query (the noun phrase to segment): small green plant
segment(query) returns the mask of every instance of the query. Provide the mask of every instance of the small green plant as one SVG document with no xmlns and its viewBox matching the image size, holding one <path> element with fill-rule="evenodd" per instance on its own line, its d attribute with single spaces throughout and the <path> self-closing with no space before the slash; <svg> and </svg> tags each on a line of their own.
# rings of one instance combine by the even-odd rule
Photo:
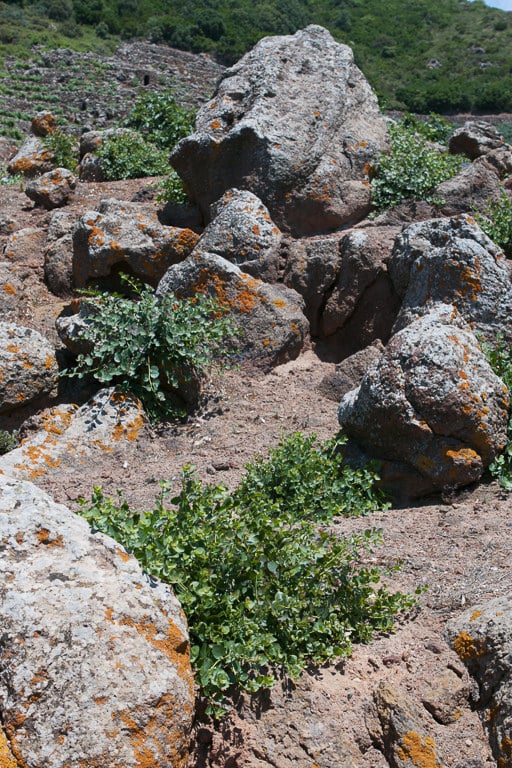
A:
<svg viewBox="0 0 512 768">
<path fill-rule="evenodd" d="M 485 343 L 481 343 L 482 349 L 495 373 L 499 376 L 507 387 L 510 393 L 512 393 L 512 350 L 504 341 L 502 337 L 498 336 L 495 343 L 492 345 Z M 507 490 L 512 490 L 512 415 L 510 415 L 510 401 L 509 403 L 509 419 L 507 427 L 507 443 L 503 451 L 496 458 L 492 463 L 489 468 L 492 475 L 497 478 L 501 486 Z"/>
<path fill-rule="evenodd" d="M 235 332 L 233 325 L 214 300 L 200 295 L 192 299 L 179 300 L 171 292 L 158 297 L 150 287 L 124 277 L 126 282 L 138 298 L 133 299 L 105 292 L 82 300 L 93 308 L 81 337 L 91 345 L 91 352 L 78 355 L 75 369 L 65 371 L 63 375 L 82 377 L 91 373 L 99 383 L 114 384 L 121 392 L 130 392 L 140 399 L 151 421 L 181 415 L 188 388 L 192 393 L 199 380 L 215 361 L 220 362 L 226 359 L 226 337 L 232 338 Z"/>
<path fill-rule="evenodd" d="M 19 435 L 17 431 L 0 430 L 0 455 L 3 455 L 13 450 L 18 446 L 19 442 Z"/>
<path fill-rule="evenodd" d="M 48 149 L 54 154 L 56 166 L 66 168 L 72 171 L 76 170 L 78 163 L 78 150 L 76 138 L 60 128 L 58 128 L 44 137 L 43 142 Z"/>
<path fill-rule="evenodd" d="M 382 211 L 407 199 L 425 200 L 431 202 L 438 202 L 434 192 L 436 186 L 456 174 L 463 163 L 463 157 L 453 156 L 432 147 L 412 128 L 402 123 L 397 123 L 389 127 L 390 151 L 380 156 L 372 183 L 372 200 L 375 210 Z"/>
<path fill-rule="evenodd" d="M 106 180 L 115 180 L 137 178 L 152 176 L 160 176 L 169 173 L 168 153 L 160 149 L 154 144 L 147 141 L 141 134 L 134 131 L 127 131 L 104 138 L 96 153 L 102 162 L 102 167 Z"/>
<path fill-rule="evenodd" d="M 410 129 L 428 141 L 435 142 L 446 143 L 453 131 L 453 126 L 443 116 L 431 112 L 425 120 L 412 113 L 406 112 L 401 121 L 402 124 L 405 128 Z"/>
<path fill-rule="evenodd" d="M 353 642 L 367 642 L 376 631 L 390 631 L 397 613 L 415 603 L 413 598 L 378 584 L 381 574 L 378 568 L 362 565 L 360 560 L 382 540 L 379 532 L 370 530 L 343 538 L 325 529 L 335 515 L 357 514 L 382 501 L 374 492 L 375 474 L 371 471 L 355 472 L 346 468 L 339 477 L 338 437 L 317 447 L 314 439 L 295 434 L 283 440 L 266 461 L 260 460 L 249 465 L 240 485 L 233 493 L 218 485 L 202 485 L 189 466 L 183 470 L 181 491 L 165 503 L 171 489 L 165 482 L 153 510 L 134 513 L 119 494 L 117 501 L 105 497 L 100 488 L 95 488 L 90 504 L 83 502 L 82 513 L 94 527 L 120 541 L 141 563 L 146 572 L 172 585 L 187 615 L 191 639 L 191 658 L 202 694 L 209 702 L 209 711 L 217 715 L 225 713 L 227 689 L 235 685 L 252 693 L 270 686 L 283 672 L 296 679 L 309 662 L 320 663 L 350 654 Z"/>
<path fill-rule="evenodd" d="M 145 91 L 140 95 L 126 120 L 126 125 L 137 130 L 147 136 L 148 140 L 155 144 L 161 149 L 170 149 L 181 139 L 192 133 L 194 124 L 194 112 L 177 104 L 172 91 L 166 90 L 164 91 Z"/>
<path fill-rule="evenodd" d="M 182 180 L 174 169 L 171 168 L 169 173 L 157 185 L 157 193 L 155 198 L 158 203 L 165 203 L 169 202 L 179 204 L 186 204 L 188 201 L 188 197 L 184 188 Z"/>
<path fill-rule="evenodd" d="M 507 192 L 504 189 L 497 201 L 489 201 L 485 209 L 482 213 L 476 212 L 474 214 L 475 219 L 481 228 L 505 253 L 508 257 L 512 256 L 512 200 Z"/>
</svg>

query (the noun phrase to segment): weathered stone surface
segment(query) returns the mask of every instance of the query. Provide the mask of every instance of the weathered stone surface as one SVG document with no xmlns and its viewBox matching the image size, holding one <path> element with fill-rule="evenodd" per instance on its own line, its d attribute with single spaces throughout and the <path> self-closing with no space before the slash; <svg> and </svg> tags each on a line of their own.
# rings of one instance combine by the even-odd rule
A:
<svg viewBox="0 0 512 768">
<path fill-rule="evenodd" d="M 53 113 L 47 110 L 44 110 L 37 113 L 32 117 L 31 126 L 32 133 L 40 137 L 44 137 L 55 131 L 57 128 L 57 121 Z"/>
<path fill-rule="evenodd" d="M 54 474 L 71 470 L 75 472 L 86 459 L 97 454 L 113 453 L 127 443 L 135 443 L 146 422 L 143 411 L 139 403 L 127 396 L 117 393 L 112 389 L 102 389 L 93 398 L 80 408 L 76 405 L 64 405 L 46 410 L 32 420 L 34 434 L 27 437 L 19 447 L 0 458 L 0 473 L 26 480 L 33 480 L 50 473 Z"/>
<path fill-rule="evenodd" d="M 375 743 L 384 754 L 391 768 L 411 768 L 411 766 L 429 766 L 429 768 L 441 768 L 441 764 L 438 759 L 435 740 L 426 730 L 420 713 L 415 703 L 407 696 L 391 687 L 387 683 L 383 682 L 374 690 L 373 705 L 368 714 L 367 721 L 367 727 Z"/>
<path fill-rule="evenodd" d="M 171 264 L 179 263 L 190 254 L 197 242 L 199 236 L 191 230 L 161 225 L 154 210 L 138 204 L 109 199 L 103 199 L 96 210 L 87 212 L 79 219 L 73 235 L 73 281 L 76 288 L 84 287 L 88 280 L 110 275 L 114 267 L 121 268 L 155 287 Z"/>
<path fill-rule="evenodd" d="M 468 121 L 462 127 L 455 130 L 449 141 L 449 148 L 451 153 L 456 154 L 465 154 L 469 159 L 473 160 L 493 150 L 502 148 L 506 146 L 504 139 L 493 125 L 484 121 Z"/>
<path fill-rule="evenodd" d="M 70 296 L 73 290 L 72 271 L 73 249 L 73 232 L 76 225 L 77 215 L 68 211 L 56 210 L 52 215 L 48 229 L 44 258 L 44 275 L 46 283 L 51 291 L 58 296 L 65 297 Z"/>
<path fill-rule="evenodd" d="M 170 267 L 158 286 L 157 293 L 162 294 L 172 291 L 179 297 L 189 297 L 199 293 L 211 295 L 227 310 L 239 328 L 240 334 L 234 342 L 241 359 L 251 361 L 258 366 L 267 369 L 297 357 L 309 339 L 308 322 L 303 313 L 304 305 L 302 298 L 293 290 L 280 286 L 270 285 L 243 272 L 237 266 L 214 254 L 200 253 L 175 266 Z"/>
<path fill-rule="evenodd" d="M 10 174 L 15 175 L 20 174 L 29 177 L 34 177 L 49 171 L 54 167 L 55 154 L 45 146 L 41 138 L 34 136 L 29 136 L 24 142 L 16 154 L 10 161 L 7 167 Z"/>
<path fill-rule="evenodd" d="M 219 201 L 212 206 L 211 215 L 211 223 L 207 226 L 195 248 L 194 253 L 214 253 L 239 266 L 242 271 L 267 282 L 276 282 L 279 268 L 279 249 L 282 238 L 281 232 L 271 220 L 268 210 L 255 195 L 247 191 L 233 189 L 227 191 Z"/>
<path fill-rule="evenodd" d="M 380 358 L 385 348 L 378 339 L 374 344 L 370 345 L 348 357 L 336 365 L 334 373 L 325 377 L 322 381 L 319 389 L 330 399 L 337 402 L 346 394 L 359 386 L 364 376 L 367 372 Z"/>
<path fill-rule="evenodd" d="M 421 692 L 421 701 L 423 705 L 432 715 L 436 721 L 444 725 L 448 725 L 458 720 L 464 708 L 467 704 L 469 696 L 469 688 L 467 682 L 448 668 L 444 673 L 434 678 L 426 689 Z"/>
<path fill-rule="evenodd" d="M 14 410 L 50 392 L 55 385 L 58 369 L 53 348 L 43 336 L 34 330 L 6 322 L 0 322 L 0 413 Z"/>
<path fill-rule="evenodd" d="M 478 699 L 475 703 L 487 728 L 494 756 L 500 768 L 512 768 L 512 681 L 510 673 L 512 666 L 512 598 L 507 595 L 473 607 L 449 623 L 447 629 L 449 639 L 457 653 L 479 685 Z"/>
<path fill-rule="evenodd" d="M 488 205 L 490 200 L 497 200 L 500 196 L 502 190 L 500 185 L 499 178 L 495 170 L 482 163 L 476 162 L 465 166 L 454 176 L 438 185 L 434 193 L 444 201 L 439 208 L 444 216 L 452 216 L 464 213 L 471 213 L 476 210 L 483 211 Z"/>
<path fill-rule="evenodd" d="M 502 252 L 481 230 L 473 219 L 466 215 L 449 219 L 438 219 L 411 225 L 397 238 L 392 255 L 388 262 L 388 270 L 396 290 L 403 299 L 399 315 L 393 328 L 394 332 L 403 328 L 424 312 L 428 311 L 432 302 L 452 303 L 474 332 L 491 341 L 495 340 L 497 333 L 501 333 L 505 339 L 512 340 L 512 292 L 505 258 Z"/>
<path fill-rule="evenodd" d="M 26 227 L 17 230 L 9 237 L 5 245 L 3 255 L 5 260 L 12 263 L 23 263 L 30 267 L 40 267 L 34 258 L 41 253 L 44 247 L 45 235 L 42 229 L 31 227 Z"/>
<path fill-rule="evenodd" d="M 2 640 L 0 659 L 0 708 L 4 739 L 17 765 L 80 768 L 91 766 L 135 768 L 143 764 L 172 768 L 184 768 L 187 754 L 187 739 L 193 713 L 193 689 L 189 658 L 187 629 L 179 603 L 166 585 L 149 582 L 136 561 L 113 540 L 101 534 L 92 535 L 87 523 L 30 483 L 0 477 L 0 539 L 2 543 L 0 601 Z"/>
<path fill-rule="evenodd" d="M 178 144 L 171 156 L 171 161 L 184 180 L 188 192 L 209 221 L 209 207 L 229 188 L 248 189 L 258 196 L 268 208 L 272 218 L 280 228 L 298 235 L 327 232 L 363 219 L 370 209 L 369 163 L 386 144 L 386 126 L 373 92 L 354 62 L 351 48 L 336 43 L 326 30 L 317 26 L 310 26 L 294 35 L 264 38 L 233 67 L 225 72 L 213 97 L 198 113 L 195 133 Z"/>
<path fill-rule="evenodd" d="M 28 183 L 25 189 L 25 194 L 39 206 L 44 208 L 50 210 L 64 206 L 70 201 L 76 186 L 76 179 L 72 172 L 65 168 L 57 168 L 49 172 Z"/>
<path fill-rule="evenodd" d="M 509 145 L 489 151 L 484 155 L 478 158 L 474 162 L 475 165 L 482 165 L 497 174 L 500 179 L 507 177 L 512 173 L 512 147 Z"/>
<path fill-rule="evenodd" d="M 18 278 L 12 264 L 2 261 L 0 263 L 0 320 L 6 320 L 19 303 L 23 288 L 22 284 Z"/>
<path fill-rule="evenodd" d="M 392 337 L 379 361 L 366 374 L 359 388 L 346 394 L 339 405 L 339 422 L 349 435 L 372 456 L 399 463 L 404 473 L 409 466 L 430 484 L 430 491 L 462 486 L 478 480 L 484 470 L 506 443 L 508 393 L 502 381 L 494 374 L 469 328 L 451 305 L 434 304 L 426 314 L 411 323 Z"/>
<path fill-rule="evenodd" d="M 88 325 L 88 319 L 93 315 L 99 313 L 96 304 L 90 300 L 79 302 L 79 311 L 72 314 L 62 314 L 56 319 L 55 324 L 59 337 L 68 350 L 75 355 L 85 354 L 93 349 L 93 344 L 82 337 Z"/>
</svg>

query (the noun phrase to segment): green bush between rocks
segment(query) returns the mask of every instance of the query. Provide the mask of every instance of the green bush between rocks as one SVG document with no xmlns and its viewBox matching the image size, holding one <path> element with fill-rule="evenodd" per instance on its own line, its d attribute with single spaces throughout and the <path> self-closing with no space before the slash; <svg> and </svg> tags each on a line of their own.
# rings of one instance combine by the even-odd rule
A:
<svg viewBox="0 0 512 768">
<path fill-rule="evenodd" d="M 512 350 L 505 343 L 502 337 L 498 337 L 493 345 L 482 343 L 482 349 L 495 373 L 499 376 L 507 387 L 510 393 L 512 393 Z M 509 402 L 509 419 L 507 427 L 507 443 L 503 451 L 496 458 L 492 463 L 489 468 L 492 475 L 497 478 L 501 486 L 507 490 L 512 490 L 512 415 L 510 415 L 510 400 Z"/>
<path fill-rule="evenodd" d="M 360 515 L 383 503 L 375 487 L 376 473 L 371 469 L 355 470 L 340 466 L 338 451 L 342 438 L 338 437 L 316 446 L 316 438 L 296 433 L 284 439 L 267 460 L 260 459 L 247 466 L 240 485 L 232 492 L 220 485 L 203 485 L 189 466 L 183 470 L 181 491 L 172 497 L 170 485 L 164 483 L 153 510 L 134 512 L 119 493 L 117 500 L 106 498 L 99 487 L 95 488 L 90 504 L 82 501 L 81 512 L 95 528 L 113 537 L 137 558 L 147 573 L 172 585 L 188 619 L 191 641 L 191 657 L 202 696 L 209 700 L 208 711 L 218 716 L 225 712 L 232 685 L 252 693 L 270 686 L 284 673 L 296 679 L 309 663 L 322 663 L 350 654 L 353 642 L 368 642 L 376 631 L 390 631 L 396 614 L 414 604 L 414 598 L 380 585 L 381 570 L 361 563 L 381 540 L 380 532 L 372 530 L 342 538 L 327 528 L 337 515 Z"/>
<path fill-rule="evenodd" d="M 106 180 L 111 181 L 125 179 L 142 178 L 150 176 L 161 176 L 169 173 L 168 153 L 145 139 L 143 135 L 134 131 L 126 131 L 122 133 L 105 137 L 96 152 L 97 156 L 101 159 L 101 166 Z"/>
<path fill-rule="evenodd" d="M 475 212 L 474 217 L 478 224 L 488 237 L 502 249 L 508 257 L 512 256 L 512 202 L 508 193 L 504 189 L 500 197 L 497 201 L 489 201 L 483 213 Z"/>
</svg>

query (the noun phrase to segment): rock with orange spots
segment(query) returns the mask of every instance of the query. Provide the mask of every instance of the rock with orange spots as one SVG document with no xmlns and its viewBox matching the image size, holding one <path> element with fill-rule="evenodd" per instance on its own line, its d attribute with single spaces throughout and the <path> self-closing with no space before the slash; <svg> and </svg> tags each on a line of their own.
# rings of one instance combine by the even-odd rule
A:
<svg viewBox="0 0 512 768">
<path fill-rule="evenodd" d="M 391 256 L 388 261 L 388 269 L 395 288 L 402 300 L 402 305 L 393 330 L 399 330 L 428 310 L 432 302 L 443 302 L 454 305 L 475 333 L 493 342 L 498 332 L 508 341 L 512 341 L 512 291 L 506 260 L 502 252 L 482 231 L 470 216 L 460 216 L 449 219 L 436 219 L 414 224 L 406 228 L 397 239 Z"/>
<path fill-rule="evenodd" d="M 264 38 L 236 64 L 224 73 L 212 99 L 200 109 L 196 119 L 196 133 L 178 143 L 171 155 L 171 162 L 183 179 L 192 201 L 198 204 L 208 222 L 210 205 L 231 188 L 250 190 L 262 200 L 279 228 L 296 236 L 329 232 L 363 219 L 371 209 L 369 175 L 376 156 L 386 145 L 386 125 L 373 91 L 356 65 L 350 47 L 334 42 L 328 31 L 319 26 L 312 25 L 291 35 Z"/>
<path fill-rule="evenodd" d="M 143 282 L 156 286 L 170 265 L 182 262 L 191 252 L 200 238 L 193 230 L 165 226 L 159 223 L 156 211 L 152 206 L 109 199 L 103 199 L 96 210 L 87 212 L 79 219 L 73 234 L 73 258 L 72 267 L 74 287 L 83 288 L 88 281 L 106 277 L 123 271 L 140 278 Z"/>
<path fill-rule="evenodd" d="M 30 199 L 34 201 L 35 205 L 50 210 L 65 206 L 72 199 L 76 185 L 76 178 L 71 171 L 66 168 L 55 168 L 28 183 L 25 189 L 25 193 Z"/>
<path fill-rule="evenodd" d="M 0 320 L 6 321 L 19 305 L 21 299 L 23 294 L 23 285 L 19 278 L 13 265 L 8 262 L 0 261 Z"/>
<path fill-rule="evenodd" d="M 37 136 L 29 136 L 24 142 L 16 154 L 10 161 L 7 167 L 9 173 L 13 175 L 22 175 L 28 177 L 35 177 L 49 171 L 54 167 L 55 161 L 55 153 L 45 145 L 41 138 Z"/>
<path fill-rule="evenodd" d="M 37 113 L 32 117 L 31 124 L 31 132 L 37 136 L 44 137 L 55 131 L 57 128 L 57 121 L 53 113 L 47 110 L 44 110 Z"/>
<path fill-rule="evenodd" d="M 434 193 L 442 199 L 439 208 L 443 216 L 452 216 L 464 213 L 472 215 L 476 211 L 484 212 L 490 201 L 494 202 L 498 201 L 502 192 L 502 188 L 498 174 L 495 168 L 478 160 L 473 163 L 463 166 L 457 174 L 437 186 Z"/>
<path fill-rule="evenodd" d="M 103 458 L 105 454 L 120 456 L 137 441 L 146 424 L 146 419 L 140 403 L 127 396 L 117 393 L 112 388 L 101 390 L 80 408 L 76 405 L 63 405 L 48 409 L 32 419 L 30 433 L 17 448 L 0 458 L 0 472 L 21 479 L 34 481 L 49 474 L 66 474 L 78 472 L 81 465 L 96 455 Z"/>
<path fill-rule="evenodd" d="M 114 540 L 99 533 L 93 534 L 87 522 L 31 484 L 0 476 L 0 623 L 3 631 L 0 652 L 0 714 L 6 750 L 16 758 L 14 765 L 66 768 L 93 767 L 122 768 L 185 768 L 188 737 L 194 708 L 193 681 L 190 666 L 188 632 L 181 608 L 169 586 L 148 579 L 136 561 Z"/>
<path fill-rule="evenodd" d="M 214 253 L 237 265 L 245 272 L 255 277 L 272 283 L 277 281 L 279 272 L 279 251 L 282 238 L 282 234 L 273 222 L 266 207 L 253 193 L 243 190 L 232 189 L 227 191 L 219 201 L 211 207 L 211 222 L 204 231 L 193 253 L 204 252 Z"/>
<path fill-rule="evenodd" d="M 77 214 L 64 210 L 57 209 L 52 213 L 47 233 L 47 237 L 44 252 L 44 273 L 45 281 L 52 293 L 61 297 L 68 297 L 73 293 L 72 271 L 73 249 L 73 233 L 77 219 Z"/>
<path fill-rule="evenodd" d="M 479 712 L 489 736 L 491 746 L 498 768 L 512 768 L 512 598 L 508 594 L 479 605 L 474 606 L 450 621 L 447 628 L 448 639 L 477 684 L 473 705 Z"/>
<path fill-rule="evenodd" d="M 339 409 L 339 422 L 350 437 L 371 456 L 392 463 L 388 473 L 396 489 L 409 487 L 409 496 L 467 485 L 479 479 L 485 469 L 506 443 L 508 391 L 501 380 L 495 375 L 481 350 L 475 337 L 452 305 L 441 304 L 432 305 L 430 311 L 393 336 L 379 359 L 365 375 L 359 387 L 343 396 Z M 392 469 L 401 469 L 393 478 Z"/>
<path fill-rule="evenodd" d="M 58 372 L 58 368 L 53 347 L 43 336 L 34 330 L 7 322 L 0 322 L 0 413 L 12 411 L 25 405 L 30 402 L 50 393 L 55 386 Z"/>
<path fill-rule="evenodd" d="M 286 287 L 268 284 L 241 271 L 239 267 L 217 255 L 199 252 L 178 265 L 170 267 L 158 286 L 157 293 L 162 295 L 169 292 L 175 293 L 180 298 L 203 294 L 213 297 L 226 309 L 238 327 L 240 335 L 233 341 L 238 351 L 238 355 L 241 360 L 250 362 L 266 370 L 297 357 L 309 340 L 309 328 L 304 312 L 304 302 L 298 293 Z"/>
<path fill-rule="evenodd" d="M 431 729 L 423 714 L 412 699 L 400 691 L 393 688 L 386 682 L 381 682 L 374 692 L 372 704 L 367 713 L 366 724 L 373 742 L 386 758 L 392 768 L 442 768 L 446 763 L 440 761 L 434 735 L 435 731 Z"/>
<path fill-rule="evenodd" d="M 365 229 L 355 229 L 348 233 L 286 242 L 283 249 L 288 253 L 284 277 L 285 284 L 297 290 L 304 298 L 306 305 L 306 314 L 310 322 L 312 335 L 320 337 L 327 344 L 332 355 L 339 360 L 369 345 L 377 339 L 387 342 L 399 307 L 399 299 L 387 272 L 386 259 L 391 252 L 395 237 L 400 229 L 396 227 L 377 227 Z"/>
</svg>

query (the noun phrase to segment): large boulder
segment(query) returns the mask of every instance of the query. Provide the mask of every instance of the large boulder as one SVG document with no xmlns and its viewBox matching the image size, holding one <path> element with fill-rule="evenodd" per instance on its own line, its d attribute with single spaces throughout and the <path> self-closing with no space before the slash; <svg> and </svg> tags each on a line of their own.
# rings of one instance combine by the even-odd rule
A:
<svg viewBox="0 0 512 768">
<path fill-rule="evenodd" d="M 69 202 L 73 195 L 76 185 L 76 179 L 70 170 L 63 168 L 57 168 L 44 174 L 28 183 L 25 189 L 25 193 L 30 199 L 34 201 L 35 205 L 50 210 L 64 206 Z"/>
<path fill-rule="evenodd" d="M 467 215 L 448 219 L 437 219 L 411 225 L 397 238 L 392 254 L 388 261 L 388 269 L 395 288 L 402 300 L 400 312 L 393 328 L 394 332 L 403 328 L 424 312 L 428 312 L 432 302 L 443 302 L 453 304 L 475 333 L 492 342 L 499 333 L 508 341 L 512 341 L 512 291 L 505 257 L 501 250 L 485 235 L 473 219 Z"/>
<path fill-rule="evenodd" d="M 51 392 L 55 385 L 58 372 L 58 368 L 53 347 L 38 331 L 7 322 L 0 322 L 0 413 L 6 413 L 17 409 Z"/>
<path fill-rule="evenodd" d="M 29 136 L 24 142 L 16 154 L 10 161 L 7 167 L 9 173 L 13 175 L 22 175 L 28 177 L 34 177 L 52 170 L 55 163 L 55 153 L 45 145 L 42 139 L 37 136 Z"/>
<path fill-rule="evenodd" d="M 247 189 L 257 195 L 269 209 L 271 217 L 281 229 L 300 235 L 331 231 L 364 218 L 370 210 L 369 166 L 376 154 L 386 146 L 386 125 L 375 96 L 361 72 L 355 65 L 351 48 L 335 42 L 325 29 L 313 25 L 290 36 L 269 37 L 262 40 L 234 66 L 225 72 L 213 97 L 198 113 L 195 134 L 180 141 L 171 156 L 171 162 L 183 179 L 191 199 L 198 204 L 208 222 L 210 205 L 231 188 Z"/>
<path fill-rule="evenodd" d="M 77 214 L 62 210 L 57 210 L 52 213 L 48 228 L 44 256 L 44 275 L 46 283 L 50 290 L 58 296 L 67 297 L 73 293 L 73 279 L 72 275 L 73 263 L 73 232 L 76 226 Z"/>
<path fill-rule="evenodd" d="M 183 768 L 186 764 L 188 735 L 192 719 L 194 701 L 187 629 L 181 608 L 169 587 L 149 580 L 133 557 L 111 538 L 98 533 L 93 535 L 87 523 L 30 483 L 0 477 L 0 538 L 1 543 L 0 620 L 3 635 L 0 650 L 0 761 L 3 766 L 45 766 L 53 768 L 81 768 L 88 766 L 139 768 L 143 765 L 165 768 Z"/>
<path fill-rule="evenodd" d="M 241 271 L 239 267 L 215 254 L 201 253 L 190 257 L 180 264 L 170 267 L 157 289 L 158 295 L 173 292 L 180 298 L 192 297 L 198 294 L 210 295 L 230 314 L 240 333 L 233 342 L 237 349 L 240 359 L 248 361 L 265 370 L 297 357 L 309 339 L 309 325 L 303 312 L 305 303 L 297 292 L 286 287 L 268 284 Z"/>
<path fill-rule="evenodd" d="M 482 156 L 493 150 L 501 149 L 507 146 L 503 138 L 496 128 L 490 123 L 483 121 L 467 121 L 463 126 L 455 130 L 449 141 L 449 148 L 451 153 L 456 154 L 463 154 L 472 160 Z"/>
<path fill-rule="evenodd" d="M 506 431 L 508 416 L 508 391 L 501 380 L 495 375 L 479 347 L 477 340 L 454 306 L 442 303 L 431 306 L 428 312 L 394 335 L 380 358 L 365 375 L 359 387 L 344 396 L 339 406 L 339 422 L 348 435 L 371 456 L 398 465 L 413 493 L 416 486 L 419 494 L 467 485 L 479 479 L 485 469 L 506 443 Z"/>
<path fill-rule="evenodd" d="M 193 253 L 214 253 L 239 266 L 243 271 L 267 282 L 277 282 L 279 268 L 279 251 L 282 238 L 282 234 L 273 222 L 266 207 L 253 193 L 243 190 L 232 189 L 227 191 L 219 201 L 212 206 L 211 215 L 211 222 L 204 231 Z"/>
<path fill-rule="evenodd" d="M 493 754 L 499 768 L 512 768 L 512 680 L 510 672 L 512 665 L 512 598 L 507 595 L 473 607 L 451 621 L 447 628 L 447 633 L 454 649 L 478 683 L 478 689 L 474 703 L 481 715 L 487 729 Z"/>
<path fill-rule="evenodd" d="M 472 214 L 476 211 L 483 212 L 488 206 L 490 201 L 497 201 L 500 197 L 502 190 L 497 169 L 485 163 L 476 160 L 476 162 L 463 166 L 457 174 L 438 185 L 435 191 L 436 196 L 440 196 L 440 211 L 445 216 L 452 216 L 464 213 Z"/>
<path fill-rule="evenodd" d="M 109 276 L 114 269 L 130 273 L 148 284 L 156 286 L 170 265 L 180 262 L 190 254 L 197 242 L 199 236 L 191 230 L 161 225 L 154 210 L 136 203 L 123 202 L 112 199 L 103 199 L 96 210 L 86 212 L 78 222 L 73 235 L 73 262 L 72 269 L 74 286 L 81 289 L 91 279 Z"/>
</svg>

